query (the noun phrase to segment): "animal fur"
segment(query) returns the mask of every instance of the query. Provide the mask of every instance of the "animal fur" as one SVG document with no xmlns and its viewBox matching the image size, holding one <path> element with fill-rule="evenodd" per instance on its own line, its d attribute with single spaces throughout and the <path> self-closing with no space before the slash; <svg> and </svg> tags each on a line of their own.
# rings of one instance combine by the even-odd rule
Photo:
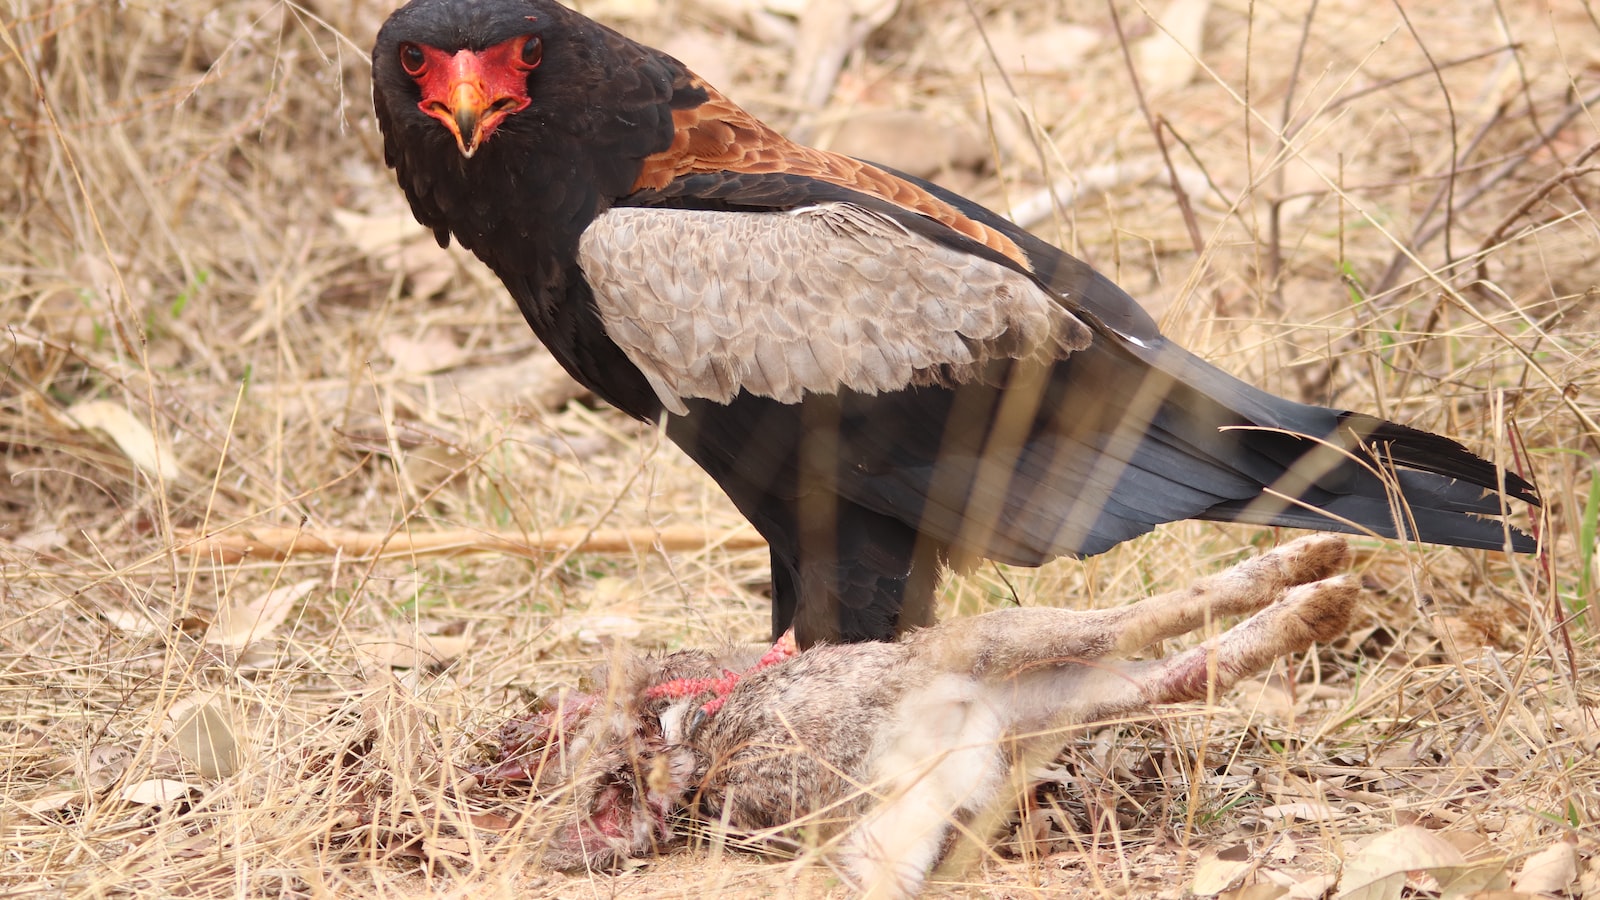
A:
<svg viewBox="0 0 1600 900">
<path fill-rule="evenodd" d="M 1336 637 L 1347 627 L 1359 590 L 1353 577 L 1334 575 L 1349 559 L 1344 539 L 1325 535 L 1303 538 L 1177 591 L 1111 610 L 1007 609 L 914 632 L 898 643 L 821 645 L 741 679 L 720 711 L 692 729 L 703 698 L 645 700 L 648 687 L 678 677 L 714 677 L 747 664 L 692 650 L 657 658 L 631 656 L 614 663 L 570 736 L 563 738 L 555 772 L 576 780 L 575 813 L 551 840 L 545 860 L 558 869 L 608 868 L 671 844 L 673 815 L 689 811 L 743 833 L 796 825 L 823 836 L 856 886 L 875 896 L 914 896 L 949 845 L 954 826 L 978 821 L 1000 798 L 1017 761 L 1055 752 L 1064 740 L 1062 729 L 1138 712 L 1153 704 L 1198 700 L 1228 688 L 1282 656 Z M 1135 661 L 1126 657 L 1155 642 L 1187 633 L 1218 617 L 1254 614 L 1201 645 L 1172 657 Z"/>
</svg>

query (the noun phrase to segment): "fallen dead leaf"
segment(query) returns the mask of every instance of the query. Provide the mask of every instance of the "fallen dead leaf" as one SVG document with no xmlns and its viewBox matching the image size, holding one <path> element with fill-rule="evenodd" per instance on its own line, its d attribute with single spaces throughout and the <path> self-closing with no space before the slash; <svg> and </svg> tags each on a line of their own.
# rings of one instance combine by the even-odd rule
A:
<svg viewBox="0 0 1600 900">
<path fill-rule="evenodd" d="M 155 621 L 145 610 L 137 608 L 109 607 L 99 610 L 99 616 L 119 631 L 123 632 L 131 636 L 140 638 L 153 636 L 169 629 L 170 625 Z"/>
<path fill-rule="evenodd" d="M 9 542 L 14 547 L 39 553 L 56 549 L 63 546 L 68 542 L 66 536 L 59 526 L 50 525 L 22 534 Z"/>
<path fill-rule="evenodd" d="M 1497 891 L 1506 887 L 1509 883 L 1503 863 L 1496 861 L 1462 868 L 1433 870 L 1428 873 L 1437 883 L 1441 900 L 1460 900 L 1480 897 L 1485 891 Z"/>
<path fill-rule="evenodd" d="M 1600 897 L 1600 860 L 1590 857 L 1582 867 L 1582 871 L 1579 877 L 1576 897 Z"/>
<path fill-rule="evenodd" d="M 1261 877 L 1284 888 L 1285 892 L 1282 896 L 1288 900 L 1322 900 L 1337 881 L 1337 875 L 1326 873 L 1294 873 L 1265 867 L 1260 870 Z"/>
<path fill-rule="evenodd" d="M 141 805 L 166 808 L 178 803 L 188 801 L 201 793 L 199 786 L 171 779 L 150 779 L 127 786 L 120 792 L 120 796 L 124 801 Z"/>
<path fill-rule="evenodd" d="M 1405 826 L 1374 837 L 1346 864 L 1338 897 L 1356 900 L 1378 900 L 1382 898 L 1399 897 L 1408 871 L 1455 867 L 1465 864 L 1465 857 L 1456 847 L 1433 832 L 1417 826 Z"/>
<path fill-rule="evenodd" d="M 380 339 L 380 346 L 393 360 L 395 372 L 408 374 L 426 374 L 454 368 L 470 358 L 471 354 L 463 349 L 453 335 L 447 329 L 433 328 L 414 338 L 398 334 L 387 334 Z"/>
<path fill-rule="evenodd" d="M 1458 661 L 1476 658 L 1485 647 L 1494 643 L 1495 637 L 1487 633 L 1479 622 L 1461 617 L 1448 615 L 1436 615 L 1429 617 L 1429 622 L 1442 647 L 1451 658 Z"/>
<path fill-rule="evenodd" d="M 447 249 L 439 247 L 431 232 L 420 225 L 406 212 L 367 215 L 349 210 L 337 209 L 332 212 L 333 219 L 353 246 L 387 270 L 401 273 L 406 278 L 413 296 L 421 298 L 431 297 L 443 290 L 459 273 L 458 264 Z"/>
<path fill-rule="evenodd" d="M 1201 48 L 1205 19 L 1210 7 L 1210 0 L 1171 0 L 1156 18 L 1159 26 L 1154 33 L 1140 41 L 1136 47 L 1137 67 L 1148 91 L 1158 93 L 1182 87 L 1192 80 L 1198 68 L 1197 56 Z"/>
<path fill-rule="evenodd" d="M 989 151 L 981 137 L 969 127 L 947 122 L 928 112 L 899 109 L 874 109 L 859 112 L 849 116 L 823 132 L 817 145 L 852 157 L 871 160 L 920 177 L 930 178 L 948 170 L 961 168 L 976 169 L 983 163 Z"/>
<path fill-rule="evenodd" d="M 989 42 L 1000 65 L 1009 72 L 1037 74 L 1070 74 L 1079 70 L 1088 54 L 1106 44 L 1106 36 L 1101 30 L 1077 24 L 1058 23 L 1039 28 L 1020 28 L 1008 25 L 989 31 Z"/>
<path fill-rule="evenodd" d="M 1512 883 L 1516 891 L 1534 894 L 1562 895 L 1578 876 L 1577 855 L 1575 845 L 1563 841 L 1559 841 L 1526 859 Z"/>
<path fill-rule="evenodd" d="M 1493 850 L 1486 835 L 1471 831 L 1444 831 L 1437 834 L 1461 851 L 1468 859 L 1481 858 Z"/>
<path fill-rule="evenodd" d="M 153 433 L 148 424 L 132 414 L 126 407 L 108 400 L 92 400 L 76 404 L 66 410 L 66 414 L 80 429 L 101 431 L 107 435 L 131 462 L 148 476 L 167 482 L 175 481 L 180 473 L 171 448 Z"/>
<path fill-rule="evenodd" d="M 1278 900 L 1288 894 L 1288 889 L 1276 884 L 1264 883 L 1259 883 L 1241 887 L 1218 895 L 1220 900 Z"/>
<path fill-rule="evenodd" d="M 368 215 L 344 209 L 336 209 L 331 212 L 333 220 L 345 234 L 346 239 L 362 253 L 378 258 L 392 251 L 401 244 L 425 235 L 427 230 L 414 220 L 412 216 L 399 211 L 390 214 Z"/>
<path fill-rule="evenodd" d="M 431 635 L 419 633 L 403 633 L 384 639 L 363 641 L 357 644 L 356 650 L 369 664 L 385 668 L 413 669 L 442 665 L 461 656 L 472 648 L 474 640 L 464 637 Z"/>
<path fill-rule="evenodd" d="M 17 804 L 15 807 L 42 821 L 50 821 L 52 814 L 65 808 L 74 802 L 83 799 L 82 791 L 57 791 Z"/>
<path fill-rule="evenodd" d="M 422 844 L 422 850 L 425 857 L 431 860 L 451 860 L 464 863 L 472 861 L 472 843 L 464 838 L 444 837 L 424 837 Z"/>
<path fill-rule="evenodd" d="M 116 745 L 102 745 L 93 747 L 89 752 L 82 781 L 93 788 L 99 789 L 108 787 L 120 778 L 132 761 L 132 751 L 125 747 Z"/>
<path fill-rule="evenodd" d="M 181 756 L 192 765 L 201 776 L 207 778 L 220 778 L 235 774 L 242 761 L 241 745 L 222 694 L 195 695 L 175 705 L 168 717 L 172 724 L 176 748 Z"/>
<path fill-rule="evenodd" d="M 1454 844 L 1430 830 L 1417 826 L 1405 826 L 1373 838 L 1346 863 L 1340 882 L 1342 890 L 1335 896 L 1340 900 L 1399 900 L 1406 886 L 1408 873 L 1421 871 L 1435 880 L 1442 900 L 1463 897 L 1476 891 L 1495 889 L 1506 886 L 1501 863 L 1469 864 L 1465 856 Z"/>
<path fill-rule="evenodd" d="M 630 640 L 640 637 L 645 631 L 644 623 L 638 618 L 627 615 L 570 615 L 564 617 L 556 624 L 556 637 L 560 639 L 574 639 L 583 644 L 601 644 L 618 639 Z"/>
<path fill-rule="evenodd" d="M 1289 719 L 1305 710 L 1306 698 L 1300 696 L 1278 678 L 1250 679 L 1235 686 L 1234 691 L 1250 709 L 1282 719 Z"/>
<path fill-rule="evenodd" d="M 320 583 L 320 579 L 306 579 L 291 585 L 280 586 L 258 597 L 229 603 L 220 608 L 205 636 L 205 642 L 228 649 L 241 650 L 251 644 L 269 637 L 287 617 L 296 603 L 307 595 Z"/>
<path fill-rule="evenodd" d="M 1227 859 L 1215 854 L 1205 854 L 1196 864 L 1190 890 L 1193 894 L 1203 896 L 1217 895 L 1234 885 L 1248 873 L 1254 864 L 1250 859 Z"/>
<path fill-rule="evenodd" d="M 514 397 L 544 411 L 559 409 L 572 399 L 586 392 L 547 351 L 539 349 L 510 364 L 454 370 L 434 376 L 431 381 L 438 385 L 441 393 L 456 393 L 465 398 L 497 397 L 509 403 Z"/>
<path fill-rule="evenodd" d="M 1337 809 L 1326 803 L 1311 801 L 1304 801 L 1279 804 L 1262 808 L 1257 813 L 1263 819 L 1279 818 L 1310 822 L 1335 821 L 1343 814 Z"/>
<path fill-rule="evenodd" d="M 791 64 L 785 86 L 786 93 L 803 108 L 822 108 L 831 96 L 840 71 L 845 61 L 877 27 L 887 21 L 898 7 L 898 0 L 811 0 L 803 5 L 799 18 L 799 26 Z"/>
</svg>

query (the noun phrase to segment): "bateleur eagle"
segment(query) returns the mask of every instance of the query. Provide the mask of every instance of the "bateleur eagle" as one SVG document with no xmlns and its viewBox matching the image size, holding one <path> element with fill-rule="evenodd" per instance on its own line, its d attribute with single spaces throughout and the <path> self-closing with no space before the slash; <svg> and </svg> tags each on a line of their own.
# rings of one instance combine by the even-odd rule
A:
<svg viewBox="0 0 1600 900">
<path fill-rule="evenodd" d="M 774 636 L 793 625 L 800 643 L 885 639 L 929 621 L 941 566 L 984 558 L 1020 565 L 1098 553 L 1166 522 L 1188 518 L 1366 533 L 1468 547 L 1532 551 L 1533 539 L 1501 521 L 1505 496 L 1538 504 L 1531 485 L 1445 438 L 1373 417 L 1291 402 L 1250 387 L 1170 342 L 1129 295 L 1087 265 L 969 200 L 905 173 L 790 142 L 673 59 L 549 0 L 412 0 L 382 26 L 373 54 L 374 102 L 387 157 L 417 219 L 446 244 L 453 237 L 496 272 L 543 343 L 579 383 L 635 418 L 655 422 L 719 484 L 771 545 Z"/>
</svg>

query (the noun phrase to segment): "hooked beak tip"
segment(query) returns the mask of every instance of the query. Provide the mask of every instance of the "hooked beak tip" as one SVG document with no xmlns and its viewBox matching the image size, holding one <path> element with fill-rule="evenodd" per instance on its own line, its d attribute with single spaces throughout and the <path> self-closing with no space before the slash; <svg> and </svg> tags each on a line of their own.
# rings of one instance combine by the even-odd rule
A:
<svg viewBox="0 0 1600 900">
<path fill-rule="evenodd" d="M 454 118 L 457 129 L 458 138 L 461 143 L 462 152 L 469 157 L 476 151 L 479 140 L 478 129 L 481 120 L 476 109 L 458 108 L 454 112 Z"/>
<path fill-rule="evenodd" d="M 480 125 L 482 120 L 475 109 L 458 108 L 454 113 L 454 120 L 458 147 L 464 158 L 471 159 L 479 148 L 481 141 Z"/>
</svg>

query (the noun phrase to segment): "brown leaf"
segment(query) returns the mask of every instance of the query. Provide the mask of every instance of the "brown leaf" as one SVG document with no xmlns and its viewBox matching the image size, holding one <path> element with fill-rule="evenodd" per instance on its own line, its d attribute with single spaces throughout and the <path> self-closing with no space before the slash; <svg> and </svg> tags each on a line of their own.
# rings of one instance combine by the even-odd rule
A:
<svg viewBox="0 0 1600 900">
<path fill-rule="evenodd" d="M 1455 845 L 1438 834 L 1418 826 L 1405 826 L 1373 838 L 1345 865 L 1337 900 L 1399 900 L 1406 885 L 1408 873 L 1420 871 L 1434 879 L 1443 898 L 1461 897 L 1472 892 L 1505 886 L 1503 867 L 1497 862 L 1472 865 Z"/>
<path fill-rule="evenodd" d="M 171 779 L 150 779 L 127 786 L 120 792 L 120 796 L 124 801 L 136 804 L 164 808 L 190 800 L 201 792 L 199 786 Z"/>
<path fill-rule="evenodd" d="M 1520 893 L 1562 895 L 1578 876 L 1577 857 L 1575 845 L 1559 841 L 1526 859 L 1514 880 L 1513 886 Z"/>
<path fill-rule="evenodd" d="M 320 579 L 306 579 L 291 585 L 282 585 L 258 597 L 236 600 L 227 604 L 218 610 L 216 618 L 206 632 L 205 642 L 228 649 L 239 650 L 270 636 L 287 617 L 297 602 L 308 594 L 320 583 Z"/>
<path fill-rule="evenodd" d="M 179 470 L 171 448 L 154 434 L 147 423 L 132 414 L 125 406 L 106 400 L 92 400 L 76 404 L 65 411 L 77 426 L 84 430 L 98 430 L 106 434 L 132 463 L 148 476 L 170 482 L 179 478 Z"/>
<path fill-rule="evenodd" d="M 101 618 L 118 630 L 131 636 L 141 638 L 154 636 L 167 631 L 170 627 L 152 619 L 145 610 L 137 608 L 109 607 L 99 610 Z"/>
<path fill-rule="evenodd" d="M 422 852 L 426 859 L 437 861 L 441 859 L 465 863 L 470 862 L 472 857 L 472 843 L 464 838 L 432 836 L 423 838 L 422 843 Z"/>
<path fill-rule="evenodd" d="M 1318 822 L 1335 821 L 1342 815 L 1341 811 L 1328 804 L 1315 801 L 1304 801 L 1278 804 L 1260 809 L 1257 814 L 1264 819 L 1280 818 L 1309 822 Z"/>
<path fill-rule="evenodd" d="M 515 399 L 530 403 L 537 408 L 545 410 L 559 409 L 572 399 L 586 392 L 549 353 L 540 349 L 515 362 L 500 366 L 464 368 L 435 376 L 433 380 L 439 387 L 441 394 L 457 392 L 464 397 L 495 397 L 510 405 Z"/>
<path fill-rule="evenodd" d="M 387 639 L 363 640 L 356 645 L 357 652 L 372 664 L 386 668 L 423 668 L 441 665 L 457 658 L 471 649 L 475 642 L 468 637 L 440 636 L 411 632 L 396 634 Z"/>
<path fill-rule="evenodd" d="M 474 828 L 493 831 L 507 831 L 515 824 L 517 820 L 499 813 L 487 812 L 469 812 L 465 815 Z"/>
<path fill-rule="evenodd" d="M 24 533 L 11 540 L 10 544 L 14 547 L 40 553 L 60 548 L 67 543 L 67 537 L 59 527 L 54 525 L 48 525 L 41 528 Z"/>
<path fill-rule="evenodd" d="M 1171 0 L 1158 16 L 1159 27 L 1154 33 L 1140 41 L 1136 47 L 1137 66 L 1149 92 L 1158 93 L 1182 87 L 1192 80 L 1199 67 L 1197 56 L 1201 49 L 1205 18 L 1210 8 L 1210 0 Z"/>
<path fill-rule="evenodd" d="M 1477 657 L 1485 647 L 1493 644 L 1495 639 L 1483 629 L 1479 623 L 1462 617 L 1447 615 L 1436 615 L 1429 617 L 1429 622 L 1443 649 L 1454 660 L 1472 659 Z"/>
<path fill-rule="evenodd" d="M 125 747 L 114 745 L 100 745 L 92 748 L 89 753 L 84 778 L 85 783 L 94 788 L 105 788 L 117 781 L 128 768 L 132 760 L 132 751 Z"/>
<path fill-rule="evenodd" d="M 1301 876 L 1297 882 L 1289 887 L 1285 900 L 1321 900 L 1328 895 L 1337 882 L 1337 876 L 1333 874 L 1313 874 Z"/>
<path fill-rule="evenodd" d="M 1259 883 L 1241 887 L 1218 895 L 1220 900 L 1277 900 L 1286 896 L 1289 892 L 1287 888 L 1279 885 L 1267 883 Z"/>
<path fill-rule="evenodd" d="M 1337 875 L 1322 873 L 1294 873 L 1263 867 L 1259 871 L 1262 878 L 1283 888 L 1284 892 L 1281 896 L 1287 900 L 1322 900 L 1337 881 Z"/>
<path fill-rule="evenodd" d="M 873 109 L 850 115 L 825 133 L 827 149 L 862 159 L 868 159 L 926 179 L 956 168 L 976 169 L 980 167 L 988 155 L 988 150 L 981 138 L 969 128 L 943 121 L 930 113 L 903 109 Z"/>
<path fill-rule="evenodd" d="M 50 824 L 59 820 L 57 814 L 74 803 L 83 800 L 84 796 L 81 791 L 57 791 L 24 801 L 15 802 L 13 808 L 28 815 L 42 823 Z"/>
<path fill-rule="evenodd" d="M 1000 65 L 1009 72 L 1020 74 L 1071 74 L 1081 69 L 1084 59 L 1095 49 L 1106 46 L 1106 36 L 1101 30 L 1081 25 L 1063 23 L 1037 28 L 1020 28 L 1008 23 L 992 29 L 989 34 L 989 42 Z"/>
<path fill-rule="evenodd" d="M 1431 831 L 1415 826 L 1406 826 L 1374 837 L 1345 865 L 1337 900 L 1398 900 L 1402 895 L 1408 871 L 1460 866 L 1465 864 L 1465 858 L 1455 847 Z"/>
<path fill-rule="evenodd" d="M 175 745 L 180 755 L 204 778 L 221 778 L 234 774 L 242 761 L 242 750 L 234 726 L 233 717 L 225 705 L 225 697 L 219 694 L 199 695 L 175 705 L 169 716 L 173 728 Z"/>
<path fill-rule="evenodd" d="M 332 210 L 332 219 L 344 233 L 347 240 L 362 253 L 381 260 L 403 243 L 426 235 L 427 231 L 410 215 L 398 209 L 392 213 L 369 215 L 343 209 Z"/>
<path fill-rule="evenodd" d="M 456 367 L 468 359 L 471 355 L 463 350 L 448 329 L 432 328 L 415 338 L 392 333 L 380 338 L 380 346 L 393 360 L 395 372 L 411 374 L 426 374 Z"/>
<path fill-rule="evenodd" d="M 427 298 L 441 292 L 460 272 L 457 263 L 448 250 L 439 247 L 430 232 L 415 221 L 409 213 L 401 212 L 367 215 L 348 210 L 337 209 L 332 212 L 333 219 L 353 246 L 387 270 L 401 273 L 409 282 L 411 295 L 421 298 Z"/>
<path fill-rule="evenodd" d="M 1201 857 L 1196 865 L 1191 885 L 1191 892 L 1196 895 L 1207 896 L 1219 894 L 1238 882 L 1249 872 L 1253 865 L 1250 859 L 1224 859 L 1218 854 L 1208 854 Z"/>
</svg>

